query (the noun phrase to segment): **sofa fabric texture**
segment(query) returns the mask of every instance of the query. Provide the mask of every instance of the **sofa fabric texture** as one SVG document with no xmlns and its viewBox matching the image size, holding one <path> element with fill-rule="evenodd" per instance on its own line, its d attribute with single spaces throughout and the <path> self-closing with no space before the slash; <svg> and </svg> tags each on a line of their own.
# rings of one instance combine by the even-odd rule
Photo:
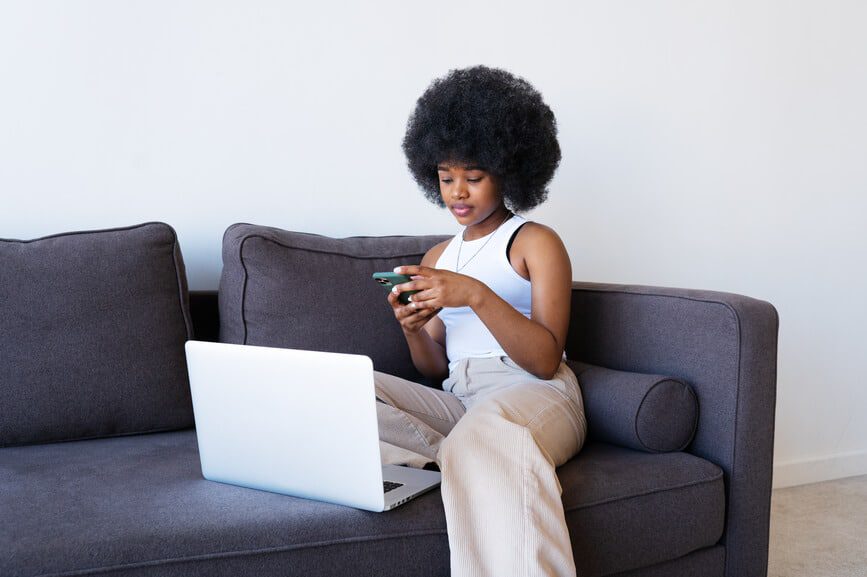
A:
<svg viewBox="0 0 867 577">
<path fill-rule="evenodd" d="M 723 577 L 725 573 L 725 547 L 717 545 L 713 547 L 705 548 L 685 556 L 651 566 L 611 575 L 607 577 L 668 577 L 677 576 L 700 577 Z"/>
<path fill-rule="evenodd" d="M 193 419 L 183 344 L 191 335 L 186 275 L 175 231 L 165 223 L 146 223 L 123 228 L 65 233 L 31 240 L 0 240 L 0 426 L 0 446 L 99 437 L 192 427 Z"/>
<path fill-rule="evenodd" d="M 426 251 L 449 236 L 430 236 L 354 237 L 339 239 L 250 224 L 234 224 L 226 230 L 223 240 L 223 268 L 219 289 L 220 337 L 221 342 L 361 354 L 371 357 L 376 370 L 431 385 L 414 367 L 402 332 L 387 301 L 387 292 L 370 277 L 374 272 L 391 271 L 398 265 L 419 264 Z"/>
<path fill-rule="evenodd" d="M 435 490 L 389 512 L 377 513 L 203 480 L 194 430 L 115 438 L 8 448 L 0 450 L 0 510 L 15 523 L 0 523 L 0 575 L 26 577 L 61 574 L 88 574 L 169 576 L 242 574 L 253 575 L 320 576 L 332 575 L 443 576 L 448 575 L 448 543 L 440 490 Z M 725 507 L 722 472 L 716 465 L 686 453 L 649 454 L 592 441 L 572 460 L 559 469 L 568 524 L 580 575 L 590 577 L 656 564 L 714 545 L 722 532 Z"/>
<path fill-rule="evenodd" d="M 183 264 L 174 231 L 159 222 L 132 227 L 69 234 L 28 241 L 0 241 L 0 456 L 0 575 L 22 577 L 122 576 L 155 577 L 240 575 L 326 577 L 349 575 L 444 577 L 449 573 L 449 549 L 439 489 L 386 513 L 375 513 L 203 480 L 194 430 L 133 434 L 192 425 L 184 345 L 194 318 L 197 339 L 369 354 L 378 369 L 421 382 L 382 290 L 369 274 L 418 260 L 430 246 L 449 237 L 363 237 L 336 239 L 245 224 L 232 225 L 223 238 L 224 271 L 219 290 L 193 293 L 188 304 Z M 776 380 L 777 313 L 770 303 L 730 293 L 574 282 L 567 354 L 582 384 L 591 435 L 581 452 L 557 470 L 578 574 L 594 577 L 764 577 L 767 563 Z"/>
<path fill-rule="evenodd" d="M 588 423 L 588 438 L 648 452 L 683 451 L 692 440 L 698 423 L 699 409 L 696 396 L 689 385 L 675 378 L 649 374 L 619 371 L 575 361 L 567 361 L 580 381 Z"/>
<path fill-rule="evenodd" d="M 701 414 L 689 452 L 721 466 L 725 475 L 726 497 L 726 530 L 721 542 L 726 548 L 726 577 L 762 576 L 767 572 L 776 390 L 778 317 L 776 309 L 768 302 L 736 294 L 690 289 L 574 282 L 572 296 L 572 315 L 566 349 L 568 357 L 591 364 L 629 372 L 672 375 L 689 384 L 698 398 Z"/>
</svg>

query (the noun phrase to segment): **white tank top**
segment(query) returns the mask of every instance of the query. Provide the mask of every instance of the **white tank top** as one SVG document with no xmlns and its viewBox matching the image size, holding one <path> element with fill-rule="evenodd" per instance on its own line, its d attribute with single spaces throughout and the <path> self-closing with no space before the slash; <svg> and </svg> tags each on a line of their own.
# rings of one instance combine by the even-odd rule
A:
<svg viewBox="0 0 867 577">
<path fill-rule="evenodd" d="M 476 278 L 482 282 L 527 318 L 531 318 L 531 282 L 523 278 L 512 268 L 506 252 L 507 246 L 514 232 L 527 221 L 519 215 L 513 215 L 496 230 L 481 238 L 461 243 L 462 232 L 452 239 L 436 263 L 435 268 L 448 270 Z M 446 350 L 450 372 L 462 358 L 473 357 L 508 356 L 493 335 L 470 307 L 443 308 L 438 315 L 446 327 Z M 460 246 L 460 264 L 456 263 Z"/>
</svg>

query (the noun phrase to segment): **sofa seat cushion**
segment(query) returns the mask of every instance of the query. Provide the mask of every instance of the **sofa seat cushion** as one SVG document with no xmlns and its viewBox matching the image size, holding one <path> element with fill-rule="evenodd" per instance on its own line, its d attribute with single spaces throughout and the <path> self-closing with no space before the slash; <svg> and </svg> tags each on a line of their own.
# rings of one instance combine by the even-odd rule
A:
<svg viewBox="0 0 867 577">
<path fill-rule="evenodd" d="M 0 449 L 0 507 L 5 521 L 0 524 L 0 576 L 81 575 L 213 576 L 246 574 L 323 576 L 348 574 L 393 576 L 448 576 L 448 543 L 440 493 L 436 490 L 388 513 L 375 513 L 207 481 L 201 475 L 194 431 L 176 432 Z M 669 560 L 717 542 L 721 534 L 723 510 L 722 473 L 715 465 L 685 453 L 651 454 L 590 442 L 579 455 L 558 470 L 579 574 L 603 575 Z"/>
<path fill-rule="evenodd" d="M 25 577 L 41 575 L 108 575 L 187 576 L 252 575 L 319 576 L 343 574 L 338 568 L 352 568 L 350 574 L 395 576 L 448 574 L 448 549 L 443 511 L 438 489 L 388 513 L 375 513 L 203 480 L 194 431 L 186 431 L 0 449 L 0 512 L 0 575 Z"/>
<path fill-rule="evenodd" d="M 563 491 L 563 498 L 578 574 L 587 577 L 608 575 L 671 560 L 717 543 L 723 534 L 725 507 L 723 471 L 716 465 L 691 454 L 679 452 L 652 454 L 599 442 L 588 442 L 577 456 L 557 470 Z"/>
</svg>

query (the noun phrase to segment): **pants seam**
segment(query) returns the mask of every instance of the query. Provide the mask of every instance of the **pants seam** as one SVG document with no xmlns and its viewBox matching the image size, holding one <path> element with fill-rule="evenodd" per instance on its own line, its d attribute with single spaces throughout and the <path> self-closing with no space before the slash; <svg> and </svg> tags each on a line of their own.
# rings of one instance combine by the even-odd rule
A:
<svg viewBox="0 0 867 577">
<path fill-rule="evenodd" d="M 428 448 L 433 448 L 428 441 L 422 433 L 416 423 L 411 420 L 407 415 L 405 419 L 412 427 L 416 434 L 419 438 Z"/>
<path fill-rule="evenodd" d="M 536 420 L 541 418 L 545 414 L 549 412 L 558 406 L 554 404 L 548 404 L 539 411 L 529 420 L 527 422 L 525 426 L 529 429 L 530 426 L 534 424 Z"/>
<path fill-rule="evenodd" d="M 412 413 L 425 416 L 434 419 L 445 422 L 457 422 L 450 418 L 445 418 L 434 415 L 424 411 L 413 410 L 413 409 L 402 408 L 402 410 L 408 413 Z"/>
<path fill-rule="evenodd" d="M 522 550 L 524 570 L 524 575 L 529 575 L 529 554 L 528 556 L 529 544 L 528 517 L 529 516 L 528 505 L 528 481 L 527 477 L 528 459 L 528 445 L 527 438 L 531 437 L 529 429 L 524 428 L 522 438 L 522 461 L 521 465 L 522 475 L 522 490 L 523 524 L 522 528 L 523 540 L 523 546 Z"/>
</svg>

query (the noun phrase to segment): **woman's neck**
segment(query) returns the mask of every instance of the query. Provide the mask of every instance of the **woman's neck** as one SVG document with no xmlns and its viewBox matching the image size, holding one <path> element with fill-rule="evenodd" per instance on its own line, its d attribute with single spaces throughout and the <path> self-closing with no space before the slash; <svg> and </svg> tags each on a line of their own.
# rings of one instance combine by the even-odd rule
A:
<svg viewBox="0 0 867 577">
<path fill-rule="evenodd" d="M 472 241 L 483 237 L 491 233 L 504 223 L 512 214 L 504 205 L 492 213 L 482 221 L 473 225 L 467 226 L 464 231 L 462 237 L 464 241 Z"/>
</svg>

